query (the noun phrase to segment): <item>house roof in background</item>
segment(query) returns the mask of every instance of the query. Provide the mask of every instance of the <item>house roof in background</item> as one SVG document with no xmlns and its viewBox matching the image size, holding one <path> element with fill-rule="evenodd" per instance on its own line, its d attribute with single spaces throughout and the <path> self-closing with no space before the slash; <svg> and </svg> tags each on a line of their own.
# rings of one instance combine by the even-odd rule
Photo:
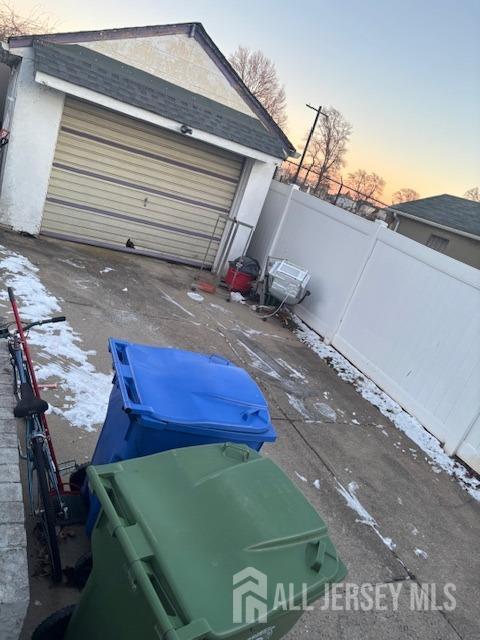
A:
<svg viewBox="0 0 480 640">
<path fill-rule="evenodd" d="M 425 198 L 393 205 L 393 208 L 401 215 L 403 211 L 406 215 L 449 228 L 455 230 L 480 237 L 480 203 L 468 199 L 446 194 Z"/>
<path fill-rule="evenodd" d="M 148 73 L 87 48 L 77 45 L 61 45 L 35 40 L 34 45 L 35 70 L 135 106 L 175 121 L 259 151 L 277 158 L 284 158 L 284 147 L 280 138 L 267 129 L 258 119 L 226 106 Z"/>
<path fill-rule="evenodd" d="M 104 40 L 135 38 L 177 34 L 187 35 L 194 38 L 199 43 L 233 87 L 246 102 L 271 133 L 281 140 L 284 150 L 283 157 L 295 154 L 295 148 L 283 131 L 276 123 L 265 108 L 246 86 L 240 77 L 210 37 L 201 23 L 197 22 L 123 28 L 38 35 L 13 36 L 8 39 L 10 49 L 32 46 L 36 40 L 54 44 L 71 44 Z"/>
</svg>

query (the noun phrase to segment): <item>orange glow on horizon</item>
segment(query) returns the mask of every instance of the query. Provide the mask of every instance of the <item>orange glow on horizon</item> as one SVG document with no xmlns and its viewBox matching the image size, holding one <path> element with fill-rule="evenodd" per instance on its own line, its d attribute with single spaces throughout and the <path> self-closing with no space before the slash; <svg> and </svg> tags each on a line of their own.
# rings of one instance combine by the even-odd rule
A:
<svg viewBox="0 0 480 640">
<path fill-rule="evenodd" d="M 359 169 L 363 169 L 370 173 L 374 172 L 385 180 L 386 185 L 382 195 L 377 198 L 390 205 L 394 193 L 403 188 L 411 188 L 418 192 L 421 198 L 441 194 L 448 192 L 454 195 L 462 196 L 468 187 L 463 186 L 463 182 L 459 184 L 456 191 L 452 189 L 452 180 L 450 175 L 448 181 L 449 189 L 445 188 L 445 175 L 431 176 L 425 175 L 425 172 L 417 172 L 410 166 L 402 166 L 395 160 L 396 167 L 392 167 L 392 159 L 384 152 L 370 155 L 357 140 L 354 131 L 345 157 L 346 163 L 341 172 L 341 176 L 346 185 L 348 184 L 348 174 L 354 172 Z M 310 124 L 302 125 L 289 121 L 286 129 L 286 133 L 298 152 L 302 153 Z"/>
</svg>

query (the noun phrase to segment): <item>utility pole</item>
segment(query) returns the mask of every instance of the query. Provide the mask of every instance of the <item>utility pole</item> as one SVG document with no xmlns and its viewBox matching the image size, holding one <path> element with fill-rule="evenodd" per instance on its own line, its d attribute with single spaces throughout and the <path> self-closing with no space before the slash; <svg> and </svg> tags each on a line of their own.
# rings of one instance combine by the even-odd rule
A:
<svg viewBox="0 0 480 640">
<path fill-rule="evenodd" d="M 293 184 L 297 184 L 298 177 L 302 167 L 310 142 L 317 125 L 320 114 L 327 118 L 328 118 L 327 114 L 322 113 L 322 105 L 316 108 L 308 104 L 306 104 L 307 107 L 315 111 L 316 115 L 312 126 L 308 135 L 306 143 L 294 178 Z"/>
</svg>

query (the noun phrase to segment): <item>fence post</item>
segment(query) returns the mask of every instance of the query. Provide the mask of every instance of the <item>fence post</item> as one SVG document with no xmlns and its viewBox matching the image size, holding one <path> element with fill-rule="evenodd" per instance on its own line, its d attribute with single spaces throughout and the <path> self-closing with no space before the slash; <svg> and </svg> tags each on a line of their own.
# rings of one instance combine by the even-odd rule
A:
<svg viewBox="0 0 480 640">
<path fill-rule="evenodd" d="M 480 419 L 480 409 L 475 416 L 471 421 L 463 432 L 459 435 L 450 434 L 446 437 L 444 445 L 445 452 L 449 455 L 452 456 L 456 454 L 459 448 L 467 438 L 472 430 Z"/>
<path fill-rule="evenodd" d="M 286 219 L 290 206 L 293 194 L 293 192 L 299 190 L 299 186 L 295 184 L 291 184 L 284 203 L 277 228 L 273 235 L 265 255 L 264 264 L 260 276 L 260 280 L 263 280 L 267 266 L 269 256 L 273 255 Z"/>
<path fill-rule="evenodd" d="M 377 220 L 375 221 L 376 227 L 371 236 L 370 244 L 365 254 L 364 260 L 343 307 L 337 319 L 337 321 L 330 331 L 324 337 L 324 342 L 327 344 L 331 344 L 340 330 L 351 303 L 364 274 L 367 265 L 372 255 L 381 229 L 389 227 L 384 221 Z"/>
</svg>

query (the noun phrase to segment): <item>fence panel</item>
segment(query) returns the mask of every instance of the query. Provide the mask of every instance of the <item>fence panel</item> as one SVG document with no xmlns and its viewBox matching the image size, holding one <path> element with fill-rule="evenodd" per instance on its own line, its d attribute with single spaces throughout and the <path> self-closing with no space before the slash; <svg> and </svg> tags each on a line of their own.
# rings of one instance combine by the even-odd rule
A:
<svg viewBox="0 0 480 640">
<path fill-rule="evenodd" d="M 316 198 L 285 185 L 273 184 L 251 246 L 257 259 L 263 261 L 268 254 L 287 258 L 309 269 L 312 275 L 309 287 L 312 293 L 297 309 L 298 315 L 333 344 L 343 354 L 406 409 L 419 419 L 422 424 L 445 444 L 448 453 L 456 452 L 476 470 L 480 472 L 480 271 L 441 254 L 414 241 Z"/>
<path fill-rule="evenodd" d="M 322 335 L 329 337 L 337 325 L 357 276 L 361 271 L 378 225 L 354 215 L 326 202 L 295 189 L 291 186 L 272 182 L 272 187 L 248 252 L 262 263 L 269 255 L 288 258 L 294 262 L 309 269 L 312 275 L 309 287 L 311 294 L 298 309 L 298 315 Z M 271 247 L 269 242 L 275 235 L 282 218 L 282 213 L 289 197 L 289 207 L 276 242 Z"/>
<path fill-rule="evenodd" d="M 373 250 L 333 342 L 335 346 L 424 424 L 453 451 L 476 418 L 480 407 L 480 351 L 479 347 L 480 325 L 480 272 L 395 233 L 382 228 Z"/>
</svg>

